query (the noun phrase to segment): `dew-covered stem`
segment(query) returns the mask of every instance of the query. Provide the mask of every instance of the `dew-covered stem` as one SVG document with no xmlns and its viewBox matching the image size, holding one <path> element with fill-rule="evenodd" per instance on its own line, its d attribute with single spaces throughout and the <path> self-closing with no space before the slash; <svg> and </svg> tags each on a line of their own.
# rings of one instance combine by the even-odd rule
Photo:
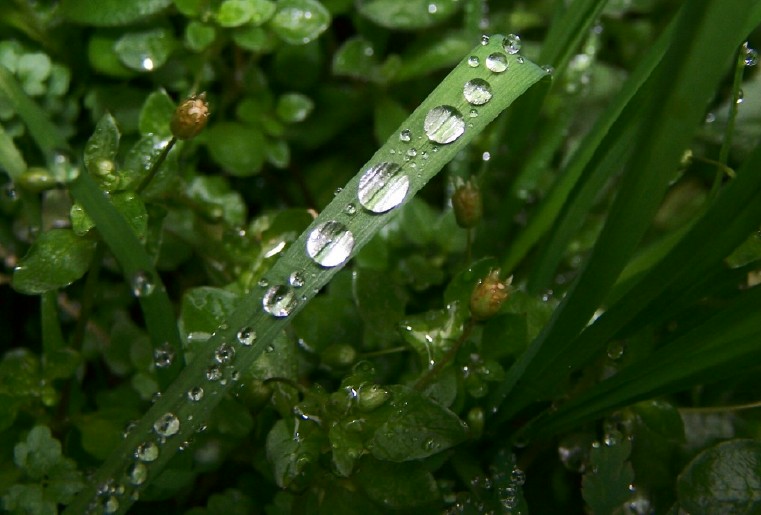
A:
<svg viewBox="0 0 761 515">
<path fill-rule="evenodd" d="M 475 324 L 475 320 L 471 317 L 467 321 L 463 330 L 460 336 L 457 340 L 441 359 L 437 361 L 435 365 L 427 371 L 425 375 L 420 378 L 414 385 L 415 389 L 422 391 L 432 383 L 438 377 L 441 372 L 449 363 L 453 361 L 459 350 L 470 334 Z"/>
<path fill-rule="evenodd" d="M 158 172 L 161 166 L 164 162 L 169 153 L 177 141 L 177 137 L 172 137 L 152 165 L 149 171 L 135 190 L 138 194 L 142 193 L 152 181 Z"/>
</svg>

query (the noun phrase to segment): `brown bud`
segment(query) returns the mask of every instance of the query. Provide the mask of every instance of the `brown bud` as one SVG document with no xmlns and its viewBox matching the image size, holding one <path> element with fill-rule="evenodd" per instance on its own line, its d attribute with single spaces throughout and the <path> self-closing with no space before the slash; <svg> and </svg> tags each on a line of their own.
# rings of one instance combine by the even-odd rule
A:
<svg viewBox="0 0 761 515">
<path fill-rule="evenodd" d="M 171 119 L 170 128 L 173 135 L 180 140 L 185 140 L 193 138 L 201 132 L 206 125 L 209 113 L 208 105 L 205 92 L 198 95 L 190 97 L 177 107 Z"/>
<path fill-rule="evenodd" d="M 472 317 L 476 320 L 485 320 L 495 315 L 509 296 L 510 291 L 509 287 L 512 281 L 512 275 L 506 281 L 501 281 L 499 277 L 500 269 L 495 270 L 491 270 L 487 276 L 478 282 L 471 295 L 470 304 L 470 309 Z"/>
<path fill-rule="evenodd" d="M 477 185 L 469 180 L 457 186 L 452 197 L 452 203 L 457 224 L 463 228 L 471 228 L 475 226 L 480 222 L 483 213 L 481 192 Z"/>
</svg>

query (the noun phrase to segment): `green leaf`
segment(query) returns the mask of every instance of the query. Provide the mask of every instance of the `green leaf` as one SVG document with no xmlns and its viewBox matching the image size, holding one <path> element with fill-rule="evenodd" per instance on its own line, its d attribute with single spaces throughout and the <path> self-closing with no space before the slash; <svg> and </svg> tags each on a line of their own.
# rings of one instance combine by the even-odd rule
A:
<svg viewBox="0 0 761 515">
<path fill-rule="evenodd" d="M 45 498 L 43 487 L 39 484 L 17 484 L 10 487 L 8 492 L 3 497 L 3 508 L 10 513 L 17 514 L 58 515 L 57 503 L 52 500 Z"/>
<path fill-rule="evenodd" d="M 62 0 L 60 7 L 61 14 L 70 21 L 81 24 L 99 26 L 115 26 L 126 25 L 144 19 L 149 16 L 157 13 L 169 6 L 173 0 L 137 0 L 126 2 L 119 0 L 100 0 L 95 3 L 88 0 Z"/>
<path fill-rule="evenodd" d="M 48 382 L 57 379 L 64 379 L 72 377 L 83 360 L 80 353 L 73 349 L 67 348 L 62 348 L 58 349 L 46 351 L 43 357 L 43 375 Z"/>
<path fill-rule="evenodd" d="M 82 448 L 91 455 L 100 460 L 105 459 L 113 447 L 123 438 L 124 428 L 137 414 L 134 410 L 117 407 L 113 407 L 77 417 L 74 422 L 81 435 Z"/>
<path fill-rule="evenodd" d="M 395 82 L 400 82 L 426 76 L 437 70 L 450 67 L 461 59 L 469 52 L 472 46 L 472 42 L 470 38 L 459 32 L 442 35 L 438 34 L 434 37 L 412 46 L 401 56 L 401 64 L 392 77 Z"/>
<path fill-rule="evenodd" d="M 443 0 L 432 3 L 427 0 L 359 0 L 358 5 L 359 13 L 379 25 L 390 29 L 407 30 L 412 30 L 430 27 L 441 23 L 454 14 L 460 7 L 458 0 Z"/>
<path fill-rule="evenodd" d="M 186 190 L 187 196 L 208 212 L 213 220 L 223 220 L 232 226 L 241 226 L 245 223 L 246 213 L 246 207 L 239 193 L 231 190 L 230 185 L 224 178 L 216 176 L 197 176 L 191 181 Z"/>
<path fill-rule="evenodd" d="M 361 36 L 353 36 L 345 41 L 338 49 L 333 56 L 332 65 L 332 73 L 337 76 L 349 77 L 361 80 L 373 82 L 380 82 L 382 78 L 380 63 L 375 54 L 372 42 Z M 393 129 L 397 127 L 399 122 L 403 120 L 406 115 L 393 125 Z"/>
<path fill-rule="evenodd" d="M 267 457 L 274 468 L 275 481 L 282 489 L 292 485 L 297 488 L 304 483 L 317 463 L 322 442 L 313 422 L 296 419 L 296 427 L 291 428 L 284 420 L 279 420 L 275 423 L 267 436 L 266 447 Z"/>
<path fill-rule="evenodd" d="M 86 144 L 84 154 L 84 162 L 88 171 L 110 190 L 119 184 L 116 175 L 116 165 L 115 160 L 119 145 L 120 133 L 115 120 L 110 113 L 106 113 L 99 121 L 93 134 Z"/>
<path fill-rule="evenodd" d="M 211 126 L 205 133 L 205 141 L 213 159 L 232 175 L 243 177 L 254 175 L 258 173 L 263 165 L 266 153 L 266 142 L 261 131 L 255 127 L 235 122 L 223 122 Z"/>
<path fill-rule="evenodd" d="M 114 48 L 116 41 L 116 37 L 110 34 L 105 34 L 97 32 L 90 37 L 87 50 L 88 54 L 88 59 L 94 70 L 112 77 L 119 78 L 126 78 L 134 76 L 135 72 L 122 63 Z"/>
<path fill-rule="evenodd" d="M 38 96 L 44 94 L 47 88 L 44 83 L 50 75 L 52 62 L 46 54 L 40 53 L 29 53 L 21 56 L 18 61 L 17 66 L 16 73 L 26 94 L 30 96 Z"/>
<path fill-rule="evenodd" d="M 114 49 L 122 63 L 130 69 L 143 72 L 151 72 L 163 66 L 176 46 L 176 42 L 170 30 L 160 28 L 139 32 L 132 32 L 124 35 L 116 41 Z"/>
<path fill-rule="evenodd" d="M 399 323 L 404 316 L 407 299 L 403 289 L 388 273 L 362 269 L 353 272 L 353 292 L 358 310 L 364 324 L 364 340 L 368 348 L 382 348 L 387 346 L 398 339 L 399 335 L 398 329 Z"/>
<path fill-rule="evenodd" d="M 41 479 L 55 468 L 63 458 L 60 442 L 52 437 L 50 430 L 47 426 L 35 426 L 28 434 L 25 441 L 18 443 L 14 448 L 14 461 L 18 467 L 22 468 L 29 477 L 33 479 Z"/>
<path fill-rule="evenodd" d="M 195 20 L 192 20 L 187 26 L 185 30 L 185 36 L 184 40 L 188 48 L 196 52 L 201 52 L 210 46 L 216 40 L 216 30 L 214 27 Z"/>
<path fill-rule="evenodd" d="M 147 231 L 148 217 L 145 205 L 141 198 L 133 192 L 129 191 L 122 191 L 110 195 L 109 199 L 118 212 L 122 215 L 133 231 L 138 238 L 144 239 Z M 95 225 L 90 217 L 80 204 L 75 203 L 72 207 L 70 214 L 72 222 L 72 228 L 76 235 L 82 236 L 89 232 Z"/>
<path fill-rule="evenodd" d="M 688 464 L 678 478 L 678 496 L 681 507 L 691 513 L 706 513 L 739 514 L 758 513 L 761 509 L 761 443 L 754 440 L 738 440 L 723 442 L 700 453 Z"/>
<path fill-rule="evenodd" d="M 419 315 L 408 317 L 400 323 L 404 340 L 414 349 L 420 358 L 423 368 L 428 369 L 438 363 L 453 345 L 462 332 L 465 321 L 468 315 L 467 309 L 459 303 L 455 302 L 448 305 L 448 309 L 432 311 Z"/>
<path fill-rule="evenodd" d="M 19 292 L 30 294 L 37 294 L 67 286 L 83 276 L 88 269 L 95 249 L 95 242 L 75 235 L 73 231 L 68 229 L 54 229 L 41 234 L 21 261 L 14 271 L 12 285 Z"/>
<path fill-rule="evenodd" d="M 591 470 L 585 474 L 582 480 L 582 496 L 593 514 L 603 515 L 612 513 L 618 508 L 633 494 L 629 488 L 634 479 L 634 473 L 631 465 L 627 460 L 631 451 L 631 441 L 618 435 L 612 440 L 608 440 L 603 446 L 598 443 L 593 444 L 590 454 L 590 464 Z M 609 436 L 605 439 L 613 438 Z"/>
<path fill-rule="evenodd" d="M 684 441 L 684 424 L 681 416 L 676 408 L 667 402 L 656 400 L 641 402 L 635 405 L 634 409 L 648 429 L 663 438 L 675 441 Z"/>
<path fill-rule="evenodd" d="M 296 93 L 288 93 L 279 97 L 276 106 L 276 114 L 284 123 L 295 123 L 300 122 L 306 119 L 314 108 L 314 102 L 308 97 L 302 94 Z"/>
<path fill-rule="evenodd" d="M 280 0 L 277 4 L 277 11 L 270 21 L 270 25 L 279 38 L 292 45 L 301 45 L 306 44 L 314 40 L 328 28 L 331 20 L 330 14 L 321 3 L 316 0 Z"/>
<path fill-rule="evenodd" d="M 463 441 L 467 435 L 467 425 L 452 412 L 412 388 L 400 385 L 391 385 L 387 389 L 393 395 L 385 406 L 371 415 L 376 416 L 388 416 L 374 433 L 367 445 L 371 452 L 378 460 L 400 462 L 425 458 L 445 450 Z"/>
<path fill-rule="evenodd" d="M 193 333 L 209 335 L 218 327 L 233 310 L 238 301 L 238 295 L 218 288 L 208 287 L 199 287 L 188 290 L 183 296 L 180 314 L 180 326 L 187 342 Z"/>
<path fill-rule="evenodd" d="M 171 133 L 169 124 L 176 107 L 174 102 L 164 90 L 160 90 L 150 94 L 146 100 L 140 112 L 139 123 L 139 130 L 142 135 L 155 134 L 161 137 L 171 137 Z"/>
<path fill-rule="evenodd" d="M 367 457 L 362 460 L 359 470 L 356 475 L 356 480 L 370 498 L 388 508 L 395 509 L 411 508 L 433 502 L 439 498 L 439 491 L 433 475 L 421 463 L 392 463 L 384 461 L 377 461 Z"/>
</svg>

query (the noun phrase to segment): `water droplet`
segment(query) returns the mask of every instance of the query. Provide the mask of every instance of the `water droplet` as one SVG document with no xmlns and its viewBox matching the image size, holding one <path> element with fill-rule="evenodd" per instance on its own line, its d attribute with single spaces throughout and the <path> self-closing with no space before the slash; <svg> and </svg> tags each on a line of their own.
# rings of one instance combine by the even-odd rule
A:
<svg viewBox="0 0 761 515">
<path fill-rule="evenodd" d="M 342 192 L 343 188 L 339 187 L 340 188 L 336 188 L 336 190 L 334 192 L 334 196 L 336 196 Z"/>
<path fill-rule="evenodd" d="M 166 368 L 170 366 L 173 362 L 175 354 L 172 348 L 167 341 L 154 349 L 154 363 L 157 368 Z"/>
<path fill-rule="evenodd" d="M 136 462 L 129 468 L 128 474 L 129 480 L 133 485 L 138 486 L 144 483 L 147 478 L 148 473 L 148 469 L 144 464 L 140 462 Z"/>
<path fill-rule="evenodd" d="M 292 289 L 284 285 L 276 285 L 268 289 L 263 298 L 262 302 L 264 310 L 268 313 L 276 317 L 286 317 L 293 311 L 297 304 L 297 299 L 295 294 Z"/>
<path fill-rule="evenodd" d="M 152 442 L 142 442 L 137 448 L 135 452 L 135 457 L 139 460 L 145 462 L 151 462 L 157 459 L 159 455 L 159 449 L 156 443 Z"/>
<path fill-rule="evenodd" d="M 424 123 L 424 130 L 429 140 L 435 143 L 444 144 L 448 144 L 453 142 L 459 138 L 465 131 L 465 124 L 462 115 L 456 108 L 447 105 L 443 105 L 431 109 L 427 114 Z"/>
<path fill-rule="evenodd" d="M 479 114 L 476 108 L 469 110 L 469 116 L 472 118 L 478 117 Z"/>
<path fill-rule="evenodd" d="M 203 387 L 197 386 L 188 390 L 187 395 L 188 399 L 194 402 L 197 402 L 203 399 L 204 392 Z"/>
<path fill-rule="evenodd" d="M 516 59 L 516 62 L 519 64 L 524 64 L 525 60 L 522 56 L 518 56 Z"/>
<path fill-rule="evenodd" d="M 525 482 L 525 473 L 519 468 L 516 467 L 512 470 L 510 479 L 512 483 L 518 486 L 522 486 Z"/>
<path fill-rule="evenodd" d="M 480 63 L 480 59 L 476 56 L 470 56 L 467 61 L 468 65 L 472 68 L 474 68 L 478 67 Z"/>
<path fill-rule="evenodd" d="M 180 420 L 172 413 L 164 413 L 153 425 L 154 431 L 161 437 L 167 438 L 176 434 L 180 428 Z"/>
<path fill-rule="evenodd" d="M 334 221 L 327 221 L 317 226 L 309 235 L 306 245 L 306 252 L 316 263 L 325 267 L 337 266 L 345 262 L 351 254 L 354 244 L 353 234 L 341 223 Z M 285 314 L 274 316 L 287 316 L 295 305 L 295 294 L 284 286 L 278 286 L 270 289 L 268 295 L 272 294 L 276 297 L 287 298 L 286 304 L 290 306 Z M 268 303 L 273 305 L 273 302 L 267 302 L 265 295 L 265 310 L 271 313 L 266 307 Z"/>
<path fill-rule="evenodd" d="M 716 115 L 714 113 L 710 112 L 708 114 L 707 112 L 705 119 L 705 123 L 708 124 L 714 123 L 716 119 Z"/>
<path fill-rule="evenodd" d="M 257 285 L 261 288 L 266 288 L 269 286 L 269 282 L 266 278 L 262 278 L 258 281 Z"/>
<path fill-rule="evenodd" d="M 485 105 L 492 97 L 492 92 L 490 84 L 483 79 L 475 78 L 465 83 L 463 91 L 463 95 L 468 102 L 473 105 Z"/>
<path fill-rule="evenodd" d="M 206 376 L 207 380 L 212 381 L 210 382 L 219 381 L 222 377 L 222 369 L 216 365 L 211 365 L 206 371 Z"/>
<path fill-rule="evenodd" d="M 488 45 L 490 41 L 490 37 L 487 35 L 482 35 L 481 38 L 481 45 L 484 46 Z"/>
<path fill-rule="evenodd" d="M 154 291 L 156 286 L 155 283 L 148 272 L 142 271 L 138 271 L 133 277 L 131 283 L 133 293 L 135 297 L 144 297 L 150 295 Z"/>
<path fill-rule="evenodd" d="M 495 73 L 501 73 L 507 70 L 508 66 L 508 62 L 506 56 L 500 52 L 496 52 L 488 55 L 485 62 L 486 68 Z"/>
<path fill-rule="evenodd" d="M 411 141 L 411 132 L 409 129 L 405 129 L 400 132 L 399 136 L 399 140 L 403 142 L 407 142 Z"/>
<path fill-rule="evenodd" d="M 408 157 L 413 158 L 417 156 L 417 150 L 414 148 L 409 148 L 406 153 Z"/>
<path fill-rule="evenodd" d="M 350 203 L 345 206 L 344 210 L 343 210 L 346 215 L 352 216 L 357 213 L 356 212 L 356 206 L 354 203 Z"/>
<path fill-rule="evenodd" d="M 543 65 L 541 68 L 546 74 L 551 75 L 554 73 L 554 68 L 550 65 Z"/>
<path fill-rule="evenodd" d="M 503 47 L 506 53 L 511 55 L 516 54 L 520 51 L 521 47 L 521 41 L 520 37 L 514 34 L 508 34 L 503 41 Z"/>
<path fill-rule="evenodd" d="M 358 198 L 363 207 L 375 213 L 383 213 L 399 205 L 405 199 L 409 186 L 409 179 L 398 164 L 389 162 L 382 162 L 368 168 L 359 179 Z"/>
<path fill-rule="evenodd" d="M 758 62 L 758 53 L 755 49 L 748 47 L 746 42 L 744 46 L 745 47 L 745 51 L 744 64 L 750 67 L 755 66 Z"/>
<path fill-rule="evenodd" d="M 438 10 L 438 6 L 434 3 L 430 3 L 427 7 L 428 13 L 431 14 L 435 14 Z"/>
<path fill-rule="evenodd" d="M 247 346 L 251 346 L 256 339 L 257 335 L 253 328 L 249 327 L 243 327 L 237 334 L 237 339 L 242 345 Z"/>
<path fill-rule="evenodd" d="M 482 157 L 482 161 L 486 162 L 490 160 L 491 159 L 491 155 L 490 152 L 486 151 L 488 152 L 483 152 Z"/>
<path fill-rule="evenodd" d="M 106 501 L 103 508 L 104 513 L 116 513 L 119 509 L 119 503 L 118 499 L 114 496 L 110 496 Z"/>
<path fill-rule="evenodd" d="M 737 104 L 741 104 L 744 100 L 744 93 L 742 89 L 741 89 L 737 91 L 736 102 Z"/>
<path fill-rule="evenodd" d="M 294 288 L 300 288 L 304 286 L 305 282 L 305 278 L 303 273 L 299 272 L 292 272 L 289 277 L 289 284 Z"/>
<path fill-rule="evenodd" d="M 616 430 L 613 430 L 608 433 L 604 435 L 603 441 L 604 445 L 608 447 L 612 447 L 619 444 L 623 437 L 622 433 Z"/>
<path fill-rule="evenodd" d="M 223 364 L 229 363 L 235 356 L 235 350 L 230 344 L 222 343 L 216 350 L 214 356 L 215 359 L 218 363 Z"/>
<path fill-rule="evenodd" d="M 618 360 L 623 356 L 625 349 L 623 342 L 617 341 L 612 341 L 607 347 L 607 355 L 609 359 L 614 360 Z"/>
</svg>

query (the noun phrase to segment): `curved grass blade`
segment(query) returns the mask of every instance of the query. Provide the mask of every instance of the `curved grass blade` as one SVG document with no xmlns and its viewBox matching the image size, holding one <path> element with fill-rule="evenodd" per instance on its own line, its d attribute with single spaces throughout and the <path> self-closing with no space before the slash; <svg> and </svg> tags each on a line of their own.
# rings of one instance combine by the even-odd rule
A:
<svg viewBox="0 0 761 515">
<path fill-rule="evenodd" d="M 421 104 L 334 199 L 313 223 L 286 251 L 265 277 L 266 287 L 249 293 L 222 327 L 218 329 L 199 353 L 100 468 L 92 481 L 67 509 L 67 513 L 79 513 L 89 507 L 102 507 L 105 502 L 118 505 L 117 512 L 124 513 L 133 501 L 133 495 L 155 478 L 184 441 L 203 424 L 215 406 L 234 383 L 231 378 L 234 372 L 248 370 L 267 345 L 354 254 L 421 188 L 476 135 L 514 100 L 546 75 L 545 71 L 519 56 L 503 54 L 501 37 L 493 36 L 487 44 L 477 46 Z M 465 84 L 476 79 L 488 83 L 491 95 L 485 103 L 469 103 L 464 96 Z M 142 445 L 155 446 L 156 456 L 152 461 L 138 462 L 135 453 Z M 130 481 L 128 472 L 139 462 L 148 479 L 139 486 Z M 203 387 L 203 397 L 194 403 L 187 400 L 187 392 L 194 387 Z M 295 288 L 289 279 L 294 272 L 300 273 L 299 287 Z M 307 252 L 316 255 L 317 263 Z M 481 89 L 481 100 L 487 97 Z M 478 116 L 470 116 L 472 108 Z"/>
</svg>

